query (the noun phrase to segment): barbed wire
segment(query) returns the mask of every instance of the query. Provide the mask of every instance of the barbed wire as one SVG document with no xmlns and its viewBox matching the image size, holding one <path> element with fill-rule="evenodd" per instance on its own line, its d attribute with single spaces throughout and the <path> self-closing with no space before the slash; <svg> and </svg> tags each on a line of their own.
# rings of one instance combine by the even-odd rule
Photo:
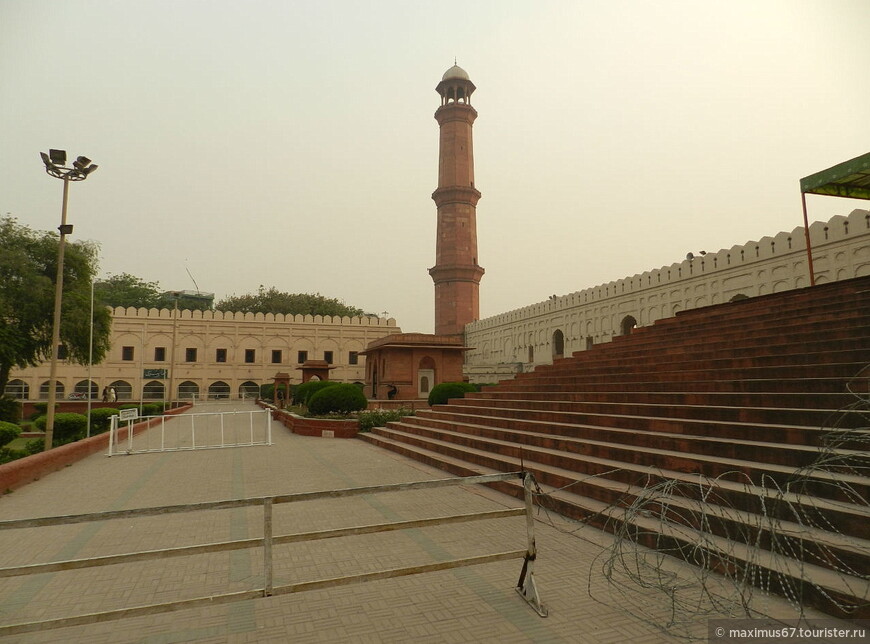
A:
<svg viewBox="0 0 870 644">
<path fill-rule="evenodd" d="M 786 597 L 798 619 L 804 618 L 808 597 L 823 598 L 834 612 L 846 615 L 869 604 L 856 605 L 852 598 L 865 596 L 870 583 L 866 562 L 870 556 L 866 534 L 859 526 L 870 526 L 870 503 L 864 491 L 870 488 L 870 364 L 846 384 L 853 401 L 832 414 L 823 425 L 818 451 L 811 463 L 797 468 L 788 475 L 765 472 L 755 478 L 741 470 L 727 471 L 715 477 L 682 474 L 677 478 L 653 467 L 633 479 L 615 502 L 590 504 L 587 515 L 571 519 L 558 512 L 560 494 L 593 481 L 621 473 L 624 481 L 628 470 L 617 468 L 579 478 L 564 486 L 535 492 L 537 506 L 556 530 L 580 537 L 585 526 L 596 526 L 614 536 L 590 565 L 587 591 L 595 600 L 620 608 L 675 637 L 696 640 L 699 620 L 724 617 L 766 617 L 771 595 Z M 662 616 L 662 602 L 649 602 L 650 592 L 664 599 L 669 615 Z M 551 512 L 571 522 L 569 529 L 554 521 Z M 600 572 L 606 581 L 605 592 L 595 580 Z M 677 565 L 673 557 L 696 565 L 692 567 Z"/>
</svg>

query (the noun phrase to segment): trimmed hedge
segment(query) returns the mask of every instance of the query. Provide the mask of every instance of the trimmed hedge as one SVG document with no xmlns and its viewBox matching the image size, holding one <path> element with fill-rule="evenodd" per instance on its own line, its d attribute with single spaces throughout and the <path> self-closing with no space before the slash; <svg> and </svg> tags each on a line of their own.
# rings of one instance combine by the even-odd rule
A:
<svg viewBox="0 0 870 644">
<path fill-rule="evenodd" d="M 449 382 L 439 384 L 432 388 L 428 397 L 428 405 L 446 404 L 450 398 L 463 398 L 467 392 L 475 392 L 477 389 L 474 384 L 463 382 Z"/>
<path fill-rule="evenodd" d="M 4 421 L 0 421 L 0 446 L 4 446 L 13 440 L 19 437 L 21 433 L 21 428 L 16 424 Z"/>
<path fill-rule="evenodd" d="M 354 384 L 342 383 L 330 383 L 330 386 L 321 389 L 310 396 L 307 405 L 309 412 L 315 415 L 338 414 L 345 414 L 366 409 L 368 401 L 360 388 Z"/>
<path fill-rule="evenodd" d="M 59 413 L 55 415 L 53 434 L 53 446 L 65 444 L 79 439 L 85 436 L 87 423 L 87 418 L 85 415 L 73 413 Z M 40 431 L 45 431 L 47 419 L 47 416 L 41 416 L 33 422 Z"/>
<path fill-rule="evenodd" d="M 307 406 L 311 397 L 317 392 L 325 388 L 339 383 L 327 380 L 310 380 L 308 382 L 298 385 L 293 393 L 293 404 Z"/>
<path fill-rule="evenodd" d="M 110 426 L 110 420 L 111 416 L 119 414 L 119 410 L 114 408 L 107 407 L 105 408 L 96 408 L 91 410 L 91 418 L 90 425 L 91 435 L 102 433 L 109 430 Z"/>
</svg>

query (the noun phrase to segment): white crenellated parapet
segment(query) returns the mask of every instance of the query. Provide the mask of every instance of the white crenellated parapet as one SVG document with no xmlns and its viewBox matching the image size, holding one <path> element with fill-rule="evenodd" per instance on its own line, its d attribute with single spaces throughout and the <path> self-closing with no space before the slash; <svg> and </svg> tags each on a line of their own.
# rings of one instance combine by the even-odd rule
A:
<svg viewBox="0 0 870 644">
<path fill-rule="evenodd" d="M 363 326 L 396 327 L 396 320 L 392 318 L 384 318 L 372 316 L 313 316 L 309 314 L 302 315 L 242 312 L 178 309 L 178 320 L 193 320 L 239 322 L 259 322 L 283 324 L 306 324 L 344 326 L 354 325 Z M 126 307 L 115 307 L 110 309 L 114 318 L 164 319 L 173 319 L 173 309 L 166 309 Z"/>
<path fill-rule="evenodd" d="M 570 354 L 629 331 L 631 326 L 646 326 L 682 310 L 726 302 L 735 297 L 750 297 L 809 286 L 805 232 L 802 226 L 794 230 L 686 259 L 663 267 L 564 295 L 474 322 L 466 326 L 466 345 L 474 348 L 466 354 L 466 373 L 474 382 L 488 382 L 504 378 L 506 372 L 528 371 L 536 365 L 552 363 L 554 356 Z M 826 222 L 814 222 L 809 228 L 816 284 L 870 274 L 870 210 L 855 210 L 848 216 L 837 215 Z"/>
</svg>

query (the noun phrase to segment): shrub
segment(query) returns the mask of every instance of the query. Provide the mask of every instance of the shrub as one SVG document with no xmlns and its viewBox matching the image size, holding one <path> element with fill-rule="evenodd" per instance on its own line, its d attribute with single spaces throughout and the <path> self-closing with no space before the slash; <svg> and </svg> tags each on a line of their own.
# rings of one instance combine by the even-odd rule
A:
<svg viewBox="0 0 870 644">
<path fill-rule="evenodd" d="M 344 383 L 330 383 L 330 386 L 321 389 L 310 396 L 307 404 L 310 414 L 321 415 L 337 413 L 346 414 L 365 409 L 369 403 L 359 387 L 352 384 Z"/>
<path fill-rule="evenodd" d="M 474 384 L 463 382 L 450 382 L 437 385 L 431 389 L 428 399 L 428 405 L 446 404 L 450 398 L 463 398 L 466 393 L 477 391 Z"/>
<path fill-rule="evenodd" d="M 275 387 L 274 383 L 269 383 L 267 384 L 261 384 L 259 388 L 259 397 L 263 400 L 274 400 L 274 391 Z"/>
<path fill-rule="evenodd" d="M 68 443 L 79 439 L 85 436 L 87 421 L 87 417 L 83 415 L 74 413 L 59 413 L 55 415 L 52 445 L 56 446 Z M 45 431 L 47 419 L 47 416 L 41 416 L 33 422 L 39 430 Z"/>
<path fill-rule="evenodd" d="M 30 455 L 38 453 L 44 451 L 44 439 L 40 438 L 35 438 L 28 441 L 25 446 L 25 450 L 26 454 Z"/>
<path fill-rule="evenodd" d="M 361 432 L 368 432 L 374 427 L 380 427 L 385 426 L 387 422 L 399 420 L 406 416 L 414 415 L 415 411 L 408 409 L 401 409 L 391 410 L 375 409 L 373 410 L 363 411 L 358 414 L 359 423 Z"/>
<path fill-rule="evenodd" d="M 141 414 L 144 416 L 155 416 L 163 414 L 163 403 L 150 403 L 142 405 L 142 409 Z"/>
<path fill-rule="evenodd" d="M 47 402 L 38 402 L 34 404 L 34 413 L 30 416 L 31 420 L 36 420 L 40 416 L 47 414 Z M 57 403 L 55 406 L 55 411 L 58 411 L 59 406 Z"/>
<path fill-rule="evenodd" d="M 6 447 L 0 447 L 0 464 L 4 464 L 18 459 L 24 457 L 28 455 L 25 451 L 13 449 Z"/>
<path fill-rule="evenodd" d="M 327 387 L 337 384 L 337 382 L 325 380 L 312 380 L 305 383 L 298 385 L 293 392 L 293 404 L 305 405 L 308 406 L 308 403 L 313 394 Z"/>
<path fill-rule="evenodd" d="M 0 397 L 0 421 L 12 423 L 17 423 L 21 421 L 22 417 L 22 405 L 19 400 L 9 397 Z"/>
<path fill-rule="evenodd" d="M 91 435 L 102 433 L 109 430 L 110 426 L 110 418 L 114 415 L 118 415 L 119 411 L 117 408 L 105 408 L 91 409 L 90 430 Z"/>
<path fill-rule="evenodd" d="M 20 436 L 21 430 L 19 425 L 8 422 L 0 421 L 0 446 L 5 445 Z"/>
</svg>

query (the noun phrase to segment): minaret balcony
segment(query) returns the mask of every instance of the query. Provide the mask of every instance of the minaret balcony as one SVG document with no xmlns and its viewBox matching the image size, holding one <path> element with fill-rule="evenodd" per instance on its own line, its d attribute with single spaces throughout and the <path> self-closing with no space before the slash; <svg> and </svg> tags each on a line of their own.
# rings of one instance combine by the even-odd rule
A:
<svg viewBox="0 0 870 644">
<path fill-rule="evenodd" d="M 469 204 L 475 207 L 481 197 L 481 192 L 470 186 L 450 186 L 436 189 L 431 196 L 438 207 L 448 204 L 454 203 Z"/>
</svg>

